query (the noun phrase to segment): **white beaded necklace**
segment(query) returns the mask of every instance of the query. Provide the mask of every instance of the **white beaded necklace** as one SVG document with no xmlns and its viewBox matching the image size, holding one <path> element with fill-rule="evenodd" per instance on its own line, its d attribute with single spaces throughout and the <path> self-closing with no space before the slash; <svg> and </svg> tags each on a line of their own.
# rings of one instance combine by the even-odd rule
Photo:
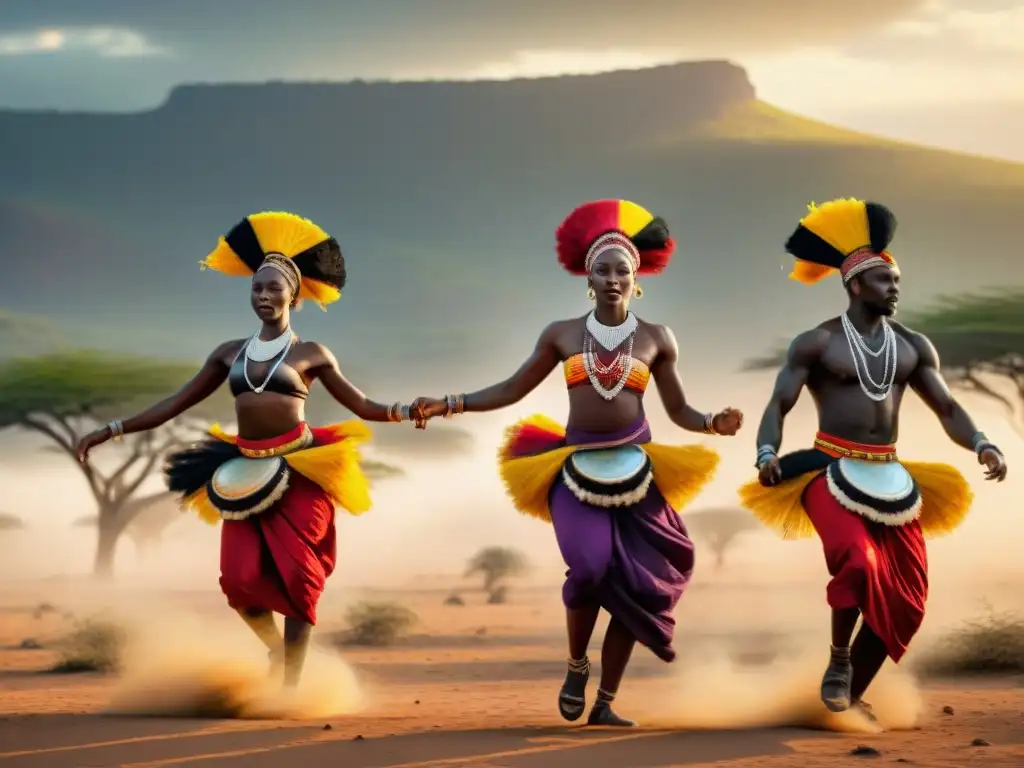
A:
<svg viewBox="0 0 1024 768">
<path fill-rule="evenodd" d="M 638 321 L 632 312 L 628 312 L 624 322 L 616 326 L 606 326 L 596 319 L 596 312 L 592 311 L 586 319 L 586 328 L 590 335 L 606 350 L 612 351 L 620 347 L 627 338 L 635 333 L 638 325 Z"/>
<path fill-rule="evenodd" d="M 870 349 L 845 312 L 841 317 L 841 322 L 853 359 L 860 386 L 866 396 L 876 402 L 881 402 L 890 395 L 895 381 L 897 362 L 897 347 L 895 334 L 890 325 L 882 318 L 883 342 L 877 351 Z M 884 364 L 881 382 L 876 382 L 871 375 L 866 355 L 876 358 L 884 355 Z"/>
<path fill-rule="evenodd" d="M 290 346 L 295 333 L 288 327 L 281 335 L 268 341 L 261 340 L 258 332 L 251 338 L 246 347 L 245 354 L 248 359 L 255 362 L 265 362 L 274 358 L 283 350 Z"/>
<path fill-rule="evenodd" d="M 252 391 L 257 394 L 261 394 L 273 376 L 277 369 L 286 357 L 295 338 L 294 332 L 289 328 L 277 338 L 266 342 L 260 340 L 258 331 L 244 348 L 243 373 L 246 382 Z M 274 358 L 278 358 L 269 369 L 262 383 L 258 386 L 254 385 L 249 376 L 248 367 L 248 362 L 265 362 Z"/>
</svg>

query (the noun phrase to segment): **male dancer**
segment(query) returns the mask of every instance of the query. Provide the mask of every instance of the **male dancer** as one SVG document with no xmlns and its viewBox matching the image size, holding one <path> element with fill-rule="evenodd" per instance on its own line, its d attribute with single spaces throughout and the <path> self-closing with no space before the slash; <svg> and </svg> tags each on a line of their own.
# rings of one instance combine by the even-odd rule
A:
<svg viewBox="0 0 1024 768">
<path fill-rule="evenodd" d="M 756 465 L 760 476 L 739 491 L 743 505 L 788 539 L 818 533 L 831 578 L 826 594 L 832 611 L 832 654 L 821 685 L 821 701 L 834 713 L 856 706 L 871 715 L 860 699 L 888 656 L 898 663 L 923 620 L 927 590 L 927 558 L 924 536 L 951 532 L 963 519 L 972 501 L 969 487 L 958 471 L 949 465 L 902 462 L 896 456 L 899 409 L 907 385 L 916 392 L 939 418 L 946 433 L 957 445 L 975 452 L 989 480 L 1003 481 L 1008 471 L 1003 455 L 979 430 L 950 392 L 940 372 L 937 351 L 926 337 L 888 319 L 896 313 L 901 273 L 887 249 L 897 225 L 893 214 L 880 204 L 842 198 L 810 209 L 786 244 L 786 250 L 797 259 L 791 278 L 809 285 L 838 270 L 850 300 L 847 311 L 794 338 L 759 427 Z M 813 448 L 778 457 L 784 420 L 806 385 L 817 408 L 819 427 Z M 859 617 L 863 625 L 850 646 Z"/>
</svg>

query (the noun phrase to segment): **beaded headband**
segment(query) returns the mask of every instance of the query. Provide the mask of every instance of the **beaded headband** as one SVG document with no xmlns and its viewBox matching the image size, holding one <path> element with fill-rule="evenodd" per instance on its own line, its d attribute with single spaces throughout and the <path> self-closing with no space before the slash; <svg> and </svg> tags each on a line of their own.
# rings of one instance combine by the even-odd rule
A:
<svg viewBox="0 0 1024 768">
<path fill-rule="evenodd" d="M 585 268 L 588 273 L 592 270 L 594 264 L 599 256 L 610 250 L 618 249 L 625 250 L 629 257 L 635 274 L 640 267 L 640 254 L 634 243 L 626 236 L 618 232 L 609 232 L 596 239 L 589 249 L 585 258 Z"/>
<path fill-rule="evenodd" d="M 292 290 L 294 294 L 298 293 L 299 288 L 302 278 L 301 272 L 296 264 L 290 259 L 280 254 L 274 253 L 270 253 L 265 256 L 264 260 L 256 271 L 257 273 L 266 268 L 274 269 L 284 276 Z"/>
<path fill-rule="evenodd" d="M 840 272 L 843 282 L 847 283 L 859 274 L 876 267 L 883 266 L 893 268 L 897 266 L 895 261 L 891 255 L 885 251 L 877 253 L 867 249 L 861 249 L 847 256 L 840 268 Z"/>
</svg>

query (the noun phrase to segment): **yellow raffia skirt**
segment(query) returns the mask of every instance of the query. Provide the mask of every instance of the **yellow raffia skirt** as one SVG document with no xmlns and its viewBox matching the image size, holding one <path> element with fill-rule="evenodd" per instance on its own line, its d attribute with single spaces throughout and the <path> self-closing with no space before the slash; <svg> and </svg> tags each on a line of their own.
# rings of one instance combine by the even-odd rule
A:
<svg viewBox="0 0 1024 768">
<path fill-rule="evenodd" d="M 182 509 L 194 511 L 205 522 L 215 524 L 221 520 L 221 515 L 211 502 L 206 489 L 206 483 L 221 464 L 232 457 L 260 458 L 280 455 L 291 469 L 320 486 L 336 505 L 357 516 L 371 508 L 369 483 L 362 469 L 359 446 L 371 438 L 371 429 L 362 421 L 354 419 L 323 427 L 311 428 L 303 422 L 290 432 L 277 438 L 259 441 L 246 440 L 224 432 L 217 423 L 207 431 L 213 439 L 169 457 L 167 473 L 169 489 L 183 492 Z"/>
<path fill-rule="evenodd" d="M 550 523 L 551 517 L 548 501 L 550 490 L 568 457 L 577 450 L 598 446 L 578 445 L 563 445 L 567 430 L 560 424 L 540 413 L 521 420 L 507 429 L 498 454 L 499 471 L 506 490 L 516 509 L 525 514 Z M 648 442 L 641 445 L 651 459 L 654 483 L 664 498 L 678 513 L 711 481 L 721 458 L 716 452 L 701 445 L 670 445 Z"/>
<path fill-rule="evenodd" d="M 922 505 L 918 519 L 925 536 L 932 538 L 948 534 L 957 528 L 964 521 L 973 501 L 973 493 L 968 482 L 956 468 L 946 464 L 925 462 L 900 462 L 917 483 L 921 493 Z M 787 479 L 775 486 L 765 487 L 756 479 L 741 486 L 738 493 L 740 504 L 783 539 L 793 540 L 813 537 L 817 534 L 802 504 L 803 493 L 812 480 L 822 473 L 820 469 Z"/>
</svg>

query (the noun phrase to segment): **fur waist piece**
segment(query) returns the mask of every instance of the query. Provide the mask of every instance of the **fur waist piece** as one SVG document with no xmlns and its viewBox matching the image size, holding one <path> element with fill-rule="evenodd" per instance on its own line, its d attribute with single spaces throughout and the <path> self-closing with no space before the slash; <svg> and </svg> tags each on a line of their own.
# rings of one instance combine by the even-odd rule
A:
<svg viewBox="0 0 1024 768">
<path fill-rule="evenodd" d="M 842 506 L 874 522 L 892 526 L 904 525 L 916 519 L 920 514 L 922 503 L 920 488 L 915 480 L 902 464 L 897 461 L 883 462 L 842 457 L 831 462 L 826 469 L 826 479 L 830 493 Z"/>
</svg>

